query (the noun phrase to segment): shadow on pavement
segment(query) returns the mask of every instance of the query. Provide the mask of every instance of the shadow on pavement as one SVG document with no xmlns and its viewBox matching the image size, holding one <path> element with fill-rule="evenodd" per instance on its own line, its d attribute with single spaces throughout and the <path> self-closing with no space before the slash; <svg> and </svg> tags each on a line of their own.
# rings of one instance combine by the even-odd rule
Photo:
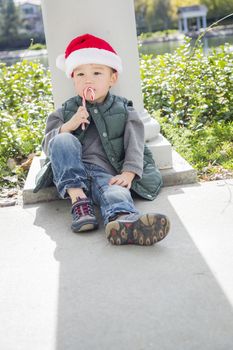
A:
<svg viewBox="0 0 233 350">
<path fill-rule="evenodd" d="M 105 238 L 103 226 L 97 232 L 75 235 L 70 230 L 70 202 L 62 201 L 39 204 L 34 224 L 44 228 L 46 233 L 56 244 L 54 257 L 60 264 L 59 297 L 57 316 L 57 341 L 56 350 L 88 350 L 92 349 L 127 350 L 145 349 L 178 350 L 228 350 L 232 348 L 233 340 L 233 314 L 231 306 L 200 252 L 195 245 L 170 202 L 167 193 L 163 192 L 154 202 L 137 200 L 136 204 L 140 211 L 158 211 L 166 214 L 170 217 L 172 225 L 171 232 L 163 242 L 151 247 L 125 246 L 118 247 L 110 245 Z M 169 192 L 178 195 L 183 192 L 175 187 Z"/>
</svg>

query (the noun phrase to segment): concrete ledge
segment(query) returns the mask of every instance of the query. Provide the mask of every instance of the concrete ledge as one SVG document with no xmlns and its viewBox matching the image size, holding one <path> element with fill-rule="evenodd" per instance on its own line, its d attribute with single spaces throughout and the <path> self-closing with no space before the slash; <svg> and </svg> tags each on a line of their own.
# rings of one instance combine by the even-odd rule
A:
<svg viewBox="0 0 233 350">
<path fill-rule="evenodd" d="M 43 189 L 36 193 L 32 193 L 35 186 L 35 180 L 36 176 L 40 169 L 43 162 L 43 157 L 35 157 L 30 168 L 25 184 L 23 191 L 23 204 L 31 204 L 35 203 L 55 200 L 59 198 L 56 188 L 54 186 L 49 188 Z M 173 164 L 173 168 L 160 170 L 163 178 L 164 186 L 168 186 L 181 184 L 196 183 L 197 179 L 196 171 L 176 152 L 172 151 Z"/>
<path fill-rule="evenodd" d="M 30 204 L 40 202 L 49 201 L 54 200 L 59 198 L 58 193 L 55 187 L 55 186 L 43 189 L 36 193 L 33 193 L 33 189 L 35 188 L 35 179 L 37 174 L 41 168 L 42 162 L 42 157 L 34 157 L 24 186 L 22 196 L 23 194 L 23 204 Z"/>
<path fill-rule="evenodd" d="M 172 148 L 170 143 L 162 134 L 158 134 L 155 138 L 147 142 L 146 143 L 149 148 L 151 151 L 154 159 L 159 169 L 167 169 L 172 168 L 173 164 L 172 155 Z"/>
<path fill-rule="evenodd" d="M 196 170 L 192 168 L 190 164 L 175 151 L 173 149 L 172 151 L 173 167 L 169 169 L 160 169 L 162 175 L 164 186 L 172 186 L 182 184 L 189 184 L 197 182 L 197 174 Z"/>
</svg>

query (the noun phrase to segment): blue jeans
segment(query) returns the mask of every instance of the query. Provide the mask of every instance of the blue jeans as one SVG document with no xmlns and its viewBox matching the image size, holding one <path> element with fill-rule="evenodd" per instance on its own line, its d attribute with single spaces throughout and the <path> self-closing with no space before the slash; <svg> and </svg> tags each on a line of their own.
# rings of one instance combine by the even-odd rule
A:
<svg viewBox="0 0 233 350">
<path fill-rule="evenodd" d="M 101 213 L 105 224 L 109 223 L 109 219 L 120 213 L 139 213 L 135 207 L 129 190 L 119 185 L 109 185 L 109 182 L 113 175 L 109 174 L 106 170 L 99 166 L 82 161 L 82 145 L 76 137 L 69 133 L 62 133 L 55 136 L 49 143 L 49 156 L 51 161 L 54 178 L 54 182 L 61 197 L 64 198 L 68 197 L 67 190 L 69 188 L 82 188 L 86 195 L 93 200 L 94 204 L 100 207 Z"/>
</svg>

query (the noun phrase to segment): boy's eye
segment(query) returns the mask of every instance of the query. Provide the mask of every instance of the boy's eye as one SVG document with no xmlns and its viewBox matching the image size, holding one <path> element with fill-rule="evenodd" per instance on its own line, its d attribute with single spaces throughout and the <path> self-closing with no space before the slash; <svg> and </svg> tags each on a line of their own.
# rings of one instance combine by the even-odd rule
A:
<svg viewBox="0 0 233 350">
<path fill-rule="evenodd" d="M 80 72 L 81 73 L 78 73 L 75 75 L 79 77 L 84 75 L 84 74 Z"/>
<path fill-rule="evenodd" d="M 100 75 L 102 73 L 97 71 L 93 73 L 95 74 L 93 75 Z"/>
</svg>

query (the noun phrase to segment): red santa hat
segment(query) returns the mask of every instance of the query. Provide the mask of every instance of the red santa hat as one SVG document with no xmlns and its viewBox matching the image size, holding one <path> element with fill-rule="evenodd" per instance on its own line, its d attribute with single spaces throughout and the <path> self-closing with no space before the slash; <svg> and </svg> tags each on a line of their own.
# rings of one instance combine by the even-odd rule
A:
<svg viewBox="0 0 233 350">
<path fill-rule="evenodd" d="M 68 78 L 71 78 L 73 73 L 74 69 L 81 65 L 86 64 L 99 64 L 108 66 L 114 69 L 121 74 L 122 70 L 122 64 L 121 59 L 116 52 L 109 43 L 100 38 L 94 36 L 89 34 L 84 34 L 84 35 L 77 37 L 70 42 L 66 49 L 65 54 L 59 55 L 56 60 L 56 66 L 60 69 L 65 72 Z"/>
</svg>

